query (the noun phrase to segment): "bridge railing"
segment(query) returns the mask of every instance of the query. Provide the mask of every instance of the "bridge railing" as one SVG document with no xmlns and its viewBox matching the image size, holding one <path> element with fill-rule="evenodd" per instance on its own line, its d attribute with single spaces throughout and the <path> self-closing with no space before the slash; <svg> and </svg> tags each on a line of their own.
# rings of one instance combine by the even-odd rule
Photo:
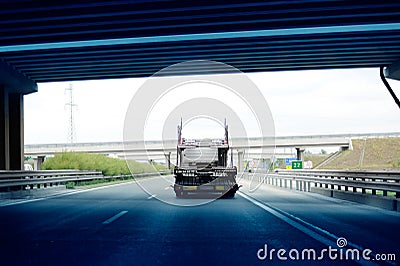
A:
<svg viewBox="0 0 400 266">
<path fill-rule="evenodd" d="M 400 171 L 373 171 L 355 170 L 351 171 L 343 170 L 276 170 L 275 172 L 268 174 L 260 172 L 250 173 L 244 173 L 244 177 L 248 179 L 255 178 L 256 181 L 284 188 L 295 189 L 301 191 L 305 191 L 310 192 L 314 188 L 318 188 L 333 191 L 340 191 L 381 196 L 392 196 L 396 198 L 400 198 Z"/>
<path fill-rule="evenodd" d="M 98 171 L 63 170 L 48 170 L 44 171 L 0 171 L 0 192 L 5 192 L 21 190 L 26 190 L 44 188 L 54 187 L 62 185 L 68 182 L 74 182 L 89 181 L 97 179 L 101 179 L 105 180 L 110 179 L 124 179 L 132 176 L 132 175 L 111 176 L 103 176 L 102 172 Z M 156 174 L 169 174 L 169 171 L 161 171 L 159 172 L 150 173 L 134 174 L 133 177 L 137 178 L 155 175 Z"/>
</svg>

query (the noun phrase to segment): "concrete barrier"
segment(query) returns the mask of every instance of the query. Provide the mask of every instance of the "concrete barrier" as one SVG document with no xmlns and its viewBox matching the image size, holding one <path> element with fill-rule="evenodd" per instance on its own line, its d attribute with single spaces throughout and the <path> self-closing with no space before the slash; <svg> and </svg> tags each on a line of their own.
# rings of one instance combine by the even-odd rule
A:
<svg viewBox="0 0 400 266">
<path fill-rule="evenodd" d="M 346 200 L 359 203 L 368 205 L 385 209 L 395 211 L 399 211 L 399 207 L 398 200 L 392 197 L 387 197 L 365 194 L 357 193 L 342 191 L 328 189 L 313 187 L 310 191 L 316 193 L 326 196 Z"/>
<path fill-rule="evenodd" d="M 32 189 L 24 190 L 20 190 L 5 192 L 1 192 L 0 195 L 0 199 L 24 199 L 34 197 L 43 197 L 60 193 L 66 192 L 67 190 L 65 185 L 57 185 L 59 186 L 54 186 L 46 188 Z"/>
</svg>

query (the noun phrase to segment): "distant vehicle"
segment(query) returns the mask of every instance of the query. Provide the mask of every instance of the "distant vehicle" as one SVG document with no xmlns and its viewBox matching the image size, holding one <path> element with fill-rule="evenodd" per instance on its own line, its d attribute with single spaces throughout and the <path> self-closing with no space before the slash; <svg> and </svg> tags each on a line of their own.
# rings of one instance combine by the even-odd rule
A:
<svg viewBox="0 0 400 266">
<path fill-rule="evenodd" d="M 24 170 L 27 171 L 34 171 L 34 170 L 31 164 L 24 164 Z"/>
<path fill-rule="evenodd" d="M 199 195 L 212 196 L 228 198 L 233 198 L 239 186 L 236 182 L 237 168 L 233 164 L 231 159 L 231 166 L 227 166 L 229 145 L 228 142 L 228 127 L 225 121 L 225 139 L 205 139 L 199 140 L 182 138 L 182 121 L 178 129 L 177 162 L 174 171 L 175 182 L 174 189 L 177 197 L 183 197 Z"/>
</svg>

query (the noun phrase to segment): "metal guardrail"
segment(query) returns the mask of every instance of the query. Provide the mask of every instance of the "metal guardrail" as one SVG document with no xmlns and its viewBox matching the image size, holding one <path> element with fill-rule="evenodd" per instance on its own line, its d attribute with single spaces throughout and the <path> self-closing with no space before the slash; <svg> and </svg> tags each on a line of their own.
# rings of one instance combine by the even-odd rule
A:
<svg viewBox="0 0 400 266">
<path fill-rule="evenodd" d="M 352 171 L 342 170 L 277 170 L 273 173 L 269 174 L 255 172 L 254 177 L 260 182 L 281 187 L 310 192 L 312 187 L 330 190 L 345 191 L 349 192 L 365 194 L 380 195 L 379 190 L 383 196 L 392 196 L 389 192 L 393 193 L 396 198 L 400 198 L 400 171 L 372 171 L 356 170 Z M 245 175 L 248 179 L 253 173 L 250 173 Z"/>
<path fill-rule="evenodd" d="M 47 170 L 45 171 L 0 171 L 0 192 L 35 189 L 40 188 L 45 188 L 58 186 L 70 182 L 75 182 L 88 181 L 96 179 L 122 179 L 133 176 L 137 178 L 155 175 L 156 174 L 168 174 L 172 172 L 166 171 L 130 175 L 114 176 L 103 176 L 102 172 L 98 171 L 63 170 Z"/>
</svg>

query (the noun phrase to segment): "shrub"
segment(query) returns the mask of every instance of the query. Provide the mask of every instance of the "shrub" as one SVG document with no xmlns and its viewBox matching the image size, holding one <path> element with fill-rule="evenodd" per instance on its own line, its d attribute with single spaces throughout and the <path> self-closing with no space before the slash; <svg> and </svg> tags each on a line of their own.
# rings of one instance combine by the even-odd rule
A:
<svg viewBox="0 0 400 266">
<path fill-rule="evenodd" d="M 134 174 L 139 173 L 155 172 L 157 170 L 163 170 L 167 169 L 163 166 L 155 164 L 151 165 L 146 163 L 141 163 L 131 160 L 127 161 L 115 158 L 110 158 L 104 155 L 98 154 L 92 154 L 80 152 L 65 152 L 61 153 L 57 153 L 54 157 L 48 159 L 43 163 L 42 168 L 44 170 L 57 170 L 66 169 L 89 170 L 101 171 L 105 176 L 126 175 L 131 174 L 127 164 L 128 163 L 130 168 Z"/>
<path fill-rule="evenodd" d="M 75 187 L 75 183 L 73 182 L 67 182 L 65 185 L 67 189 L 74 189 Z"/>
</svg>

